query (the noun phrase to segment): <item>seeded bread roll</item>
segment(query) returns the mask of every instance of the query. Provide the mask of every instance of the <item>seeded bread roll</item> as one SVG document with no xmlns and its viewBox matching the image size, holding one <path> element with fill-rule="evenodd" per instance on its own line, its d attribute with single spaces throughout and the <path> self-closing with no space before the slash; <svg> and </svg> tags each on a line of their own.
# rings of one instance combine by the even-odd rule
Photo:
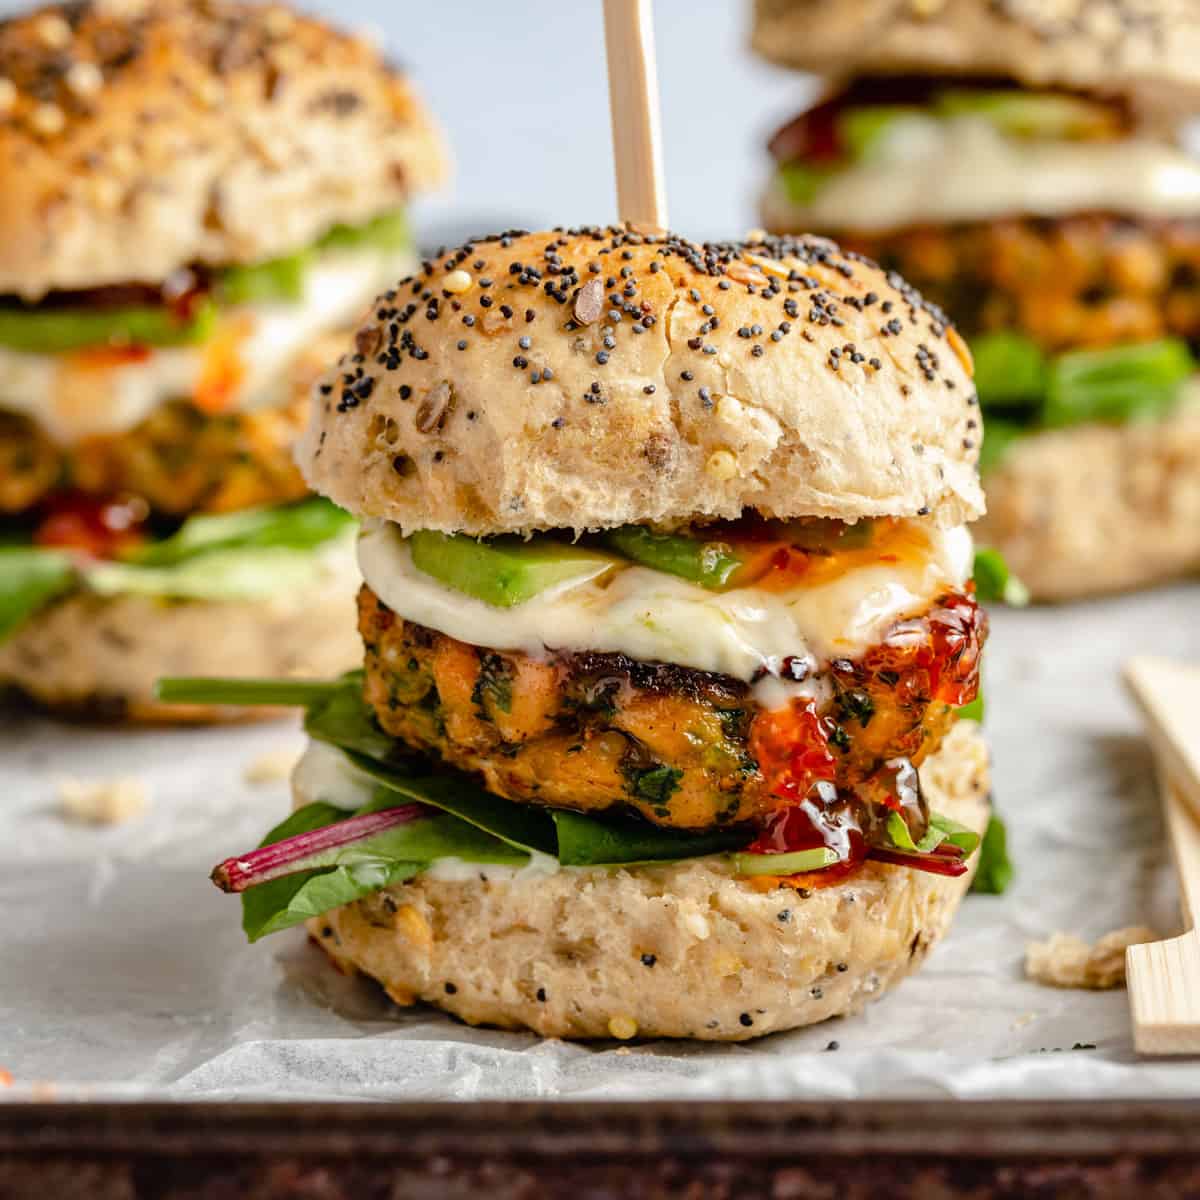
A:
<svg viewBox="0 0 1200 1200">
<path fill-rule="evenodd" d="M 561 869 L 553 875 L 520 874 L 503 879 L 450 881 L 421 877 L 314 919 L 307 927 L 338 964 L 374 976 L 399 1005 L 424 1000 L 475 1024 L 529 1028 L 544 1037 L 680 1037 L 734 1042 L 854 1012 L 914 970 L 948 927 L 971 876 L 952 879 L 872 862 L 849 880 L 802 894 L 791 888 L 735 878 L 719 857 L 673 865 L 624 869 Z M 988 816 L 988 756 L 977 726 L 964 720 L 920 769 L 931 807 L 982 832 Z M 313 798 L 297 794 L 297 806 Z"/>
<path fill-rule="evenodd" d="M 1113 426 L 1089 426 L 1042 433 L 1019 440 L 986 479 L 989 513 L 975 530 L 977 540 L 997 546 L 1037 600 L 1063 601 L 1152 584 L 1200 569 L 1200 386 L 1193 385 L 1193 397 L 1166 420 Z"/>
<path fill-rule="evenodd" d="M 222 601 L 165 599 L 131 594 L 100 596 L 83 592 L 71 593 L 30 618 L 0 646 L 0 684 L 13 686 L 50 709 L 84 717 L 171 722 L 217 721 L 271 714 L 271 710 L 228 709 L 217 706 L 161 704 L 154 699 L 154 683 L 163 676 L 310 677 L 329 678 L 356 666 L 361 660 L 361 642 L 354 627 L 355 574 L 349 545 L 330 559 L 327 573 L 311 586 L 268 599 Z"/>
<path fill-rule="evenodd" d="M 412 190 L 436 184 L 443 171 L 442 150 L 431 120 L 404 77 L 389 68 L 373 47 L 277 4 L 257 5 L 235 0 L 96 0 L 44 8 L 0 24 L 0 224 L 0 291 L 35 300 L 49 291 L 162 280 L 184 265 L 252 262 L 296 251 L 336 223 L 359 223 L 402 203 Z"/>
<path fill-rule="evenodd" d="M 1005 76 L 1032 87 L 1057 87 L 1124 93 L 1150 107 L 1182 110 L 1200 103 L 1200 15 L 1191 0 L 953 0 L 756 0 L 752 39 L 753 49 L 772 62 L 826 76 L 888 74 Z"/>
<path fill-rule="evenodd" d="M 593 228 L 503 235 L 439 254 L 421 273 L 381 297 L 348 353 L 315 391 L 313 416 L 297 452 L 309 484 L 359 516 L 384 518 L 405 528 L 486 534 L 554 528 L 585 529 L 639 522 L 669 527 L 700 518 L 737 518 L 746 507 L 784 518 L 935 515 L 949 524 L 971 519 L 983 509 L 976 469 L 980 429 L 968 350 L 944 316 L 899 279 L 821 239 L 767 239 L 742 245 L 698 245 L 673 236 Z"/>
</svg>

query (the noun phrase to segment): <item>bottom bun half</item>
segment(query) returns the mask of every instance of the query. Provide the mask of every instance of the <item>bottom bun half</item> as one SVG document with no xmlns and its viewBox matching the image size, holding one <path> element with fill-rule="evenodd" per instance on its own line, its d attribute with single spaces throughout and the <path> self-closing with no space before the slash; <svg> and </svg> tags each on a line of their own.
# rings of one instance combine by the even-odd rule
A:
<svg viewBox="0 0 1200 1200">
<path fill-rule="evenodd" d="M 1200 385 L 1193 385 L 1194 394 L 1167 419 L 1114 426 L 1092 425 L 1040 433 L 1018 440 L 984 480 L 988 513 L 973 529 L 977 542 L 997 547 L 1037 600 L 1062 601 L 1130 589 L 1168 580 L 1200 569 Z"/>
<path fill-rule="evenodd" d="M 349 562 L 344 569 L 293 594 L 266 599 L 224 600 L 173 600 L 130 594 L 101 596 L 82 591 L 72 593 L 30 618 L 0 649 L 0 683 L 14 687 L 43 706 L 63 714 L 87 718 L 163 722 L 205 722 L 274 715 L 278 710 L 166 704 L 155 700 L 155 681 L 164 676 L 303 677 L 330 678 L 361 663 L 362 647 L 355 625 L 354 596 L 360 581 Z"/>
<path fill-rule="evenodd" d="M 657 867 L 572 869 L 455 881 L 422 876 L 309 921 L 308 929 L 338 965 L 374 976 L 397 1004 L 432 1003 L 471 1024 L 530 1029 L 543 1036 L 568 1038 L 659 1037 L 738 1041 L 855 1012 L 915 969 L 946 930 L 971 878 L 950 879 L 872 861 L 846 882 L 805 893 L 780 885 L 765 888 L 733 876 L 719 857 Z M 988 817 L 988 752 L 978 726 L 963 720 L 920 769 L 930 807 L 982 832 Z"/>
</svg>

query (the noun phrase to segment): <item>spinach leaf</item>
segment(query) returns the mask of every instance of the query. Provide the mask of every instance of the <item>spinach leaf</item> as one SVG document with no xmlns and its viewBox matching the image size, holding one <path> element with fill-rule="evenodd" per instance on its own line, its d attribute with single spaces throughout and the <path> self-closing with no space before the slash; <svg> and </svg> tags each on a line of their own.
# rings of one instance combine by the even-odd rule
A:
<svg viewBox="0 0 1200 1200">
<path fill-rule="evenodd" d="M 442 773 L 432 773 L 428 761 L 383 762 L 348 749 L 345 754 L 352 764 L 395 796 L 424 803 L 450 813 L 518 849 L 556 855 L 557 847 L 554 826 L 548 810 L 507 800 L 488 792 L 465 773 L 448 770 Z"/>
<path fill-rule="evenodd" d="M 243 894 L 243 928 L 250 942 L 417 875 L 438 860 L 452 857 L 475 863 L 496 863 L 522 867 L 529 855 L 451 815 L 445 813 L 423 818 L 314 855 L 308 868 L 249 888 Z M 326 803 L 312 803 L 295 812 L 269 833 L 261 844 L 265 846 L 342 821 L 354 814 Z M 383 789 L 360 813 L 394 805 L 395 797 Z"/>
<path fill-rule="evenodd" d="M 693 833 L 657 827 L 647 822 L 593 817 L 567 810 L 551 810 L 557 836 L 557 857 L 563 866 L 610 866 L 657 862 L 669 862 L 719 853 L 745 845 L 747 838 L 745 831 L 720 831 Z"/>
<path fill-rule="evenodd" d="M 1001 894 L 1006 891 L 1013 877 L 1015 871 L 1007 850 L 1007 831 L 1004 821 L 993 812 L 980 846 L 980 859 L 971 890 L 984 894 Z"/>
</svg>

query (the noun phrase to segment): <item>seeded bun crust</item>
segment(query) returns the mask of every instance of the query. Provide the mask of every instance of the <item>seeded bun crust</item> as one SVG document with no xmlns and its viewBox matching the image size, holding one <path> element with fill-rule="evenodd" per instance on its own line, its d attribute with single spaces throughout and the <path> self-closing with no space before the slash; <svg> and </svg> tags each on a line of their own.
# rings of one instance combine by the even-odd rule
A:
<svg viewBox="0 0 1200 1200">
<path fill-rule="evenodd" d="M 361 970 L 379 980 L 393 1000 L 405 1006 L 421 999 L 472 1023 L 530 1029 L 545 1037 L 681 1037 L 734 1042 L 854 1012 L 915 969 L 947 928 L 970 880 L 941 877 L 871 862 L 848 881 L 802 895 L 788 886 L 757 886 L 730 875 L 717 858 L 676 865 L 615 870 L 575 869 L 503 880 L 451 882 L 424 878 L 389 889 L 308 922 L 308 929 L 341 967 Z M 920 771 L 931 807 L 982 832 L 988 816 L 988 755 L 977 725 L 961 721 Z"/>
<path fill-rule="evenodd" d="M 772 62 L 826 76 L 877 74 L 966 75 L 1005 76 L 1032 87 L 1057 86 L 1074 89 L 1125 93 L 1153 107 L 1181 109 L 1200 102 L 1200 16 L 1191 0 L 935 0 L 756 0 L 752 37 L 753 49 Z"/>
<path fill-rule="evenodd" d="M 88 718 L 178 723 L 236 720 L 273 714 L 273 710 L 162 704 L 154 699 L 154 683 L 163 676 L 332 677 L 361 663 L 362 646 L 354 626 L 353 597 L 357 581 L 351 563 L 343 560 L 312 588 L 270 600 L 210 601 L 171 601 L 136 595 L 99 596 L 82 592 L 72 593 L 31 618 L 0 646 L 0 684 L 16 688 L 49 709 Z"/>
<path fill-rule="evenodd" d="M 357 223 L 401 204 L 411 192 L 437 183 L 443 172 L 442 145 L 428 115 L 404 77 L 389 68 L 375 48 L 278 4 L 258 5 L 235 0 L 95 0 L 46 8 L 0 23 L 0 281 L 0 293 L 16 293 L 31 301 L 54 289 L 83 289 L 135 281 L 159 282 L 184 265 L 250 262 L 286 254 L 306 245 L 335 223 Z"/>
<path fill-rule="evenodd" d="M 766 239 L 742 245 L 699 245 L 670 236 L 593 228 L 503 235 L 444 252 L 380 299 L 346 354 L 315 391 L 313 416 L 297 451 L 309 484 L 354 513 L 415 528 L 477 534 L 557 528 L 586 529 L 638 522 L 677 527 L 698 517 L 737 518 L 746 507 L 774 516 L 868 517 L 935 514 L 949 524 L 971 519 L 983 509 L 976 469 L 980 421 L 966 346 L 941 313 L 900 280 L 820 239 Z"/>
<path fill-rule="evenodd" d="M 1166 420 L 1117 426 L 1090 426 L 1043 433 L 1018 440 L 986 480 L 989 514 L 974 530 L 976 540 L 1001 548 L 1009 564 L 1040 601 L 1064 601 L 1156 583 L 1200 569 L 1200 387 L 1193 385 L 1195 395 Z"/>
</svg>

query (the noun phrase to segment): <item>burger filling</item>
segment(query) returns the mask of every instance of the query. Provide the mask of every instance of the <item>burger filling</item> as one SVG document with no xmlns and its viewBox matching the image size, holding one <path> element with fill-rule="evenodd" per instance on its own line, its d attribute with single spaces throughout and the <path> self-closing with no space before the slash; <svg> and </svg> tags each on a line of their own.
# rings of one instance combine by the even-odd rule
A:
<svg viewBox="0 0 1200 1200">
<path fill-rule="evenodd" d="M 213 876 L 221 887 L 246 893 L 246 927 L 252 938 L 337 905 L 424 870 L 455 871 L 461 861 L 485 872 L 672 861 L 722 852 L 739 875 L 811 888 L 838 881 L 872 858 L 939 874 L 963 874 L 979 837 L 929 809 L 920 787 L 920 768 L 964 710 L 975 710 L 986 619 L 976 603 L 970 540 L 965 529 L 940 530 L 925 520 L 779 522 L 751 518 L 667 533 L 634 526 L 591 535 L 477 539 L 375 526 L 360 537 L 360 627 L 366 647 L 365 670 L 331 686 L 177 681 L 167 696 L 303 702 L 314 743 L 300 773 L 309 802 L 270 835 L 263 848 L 222 864 Z M 418 842 L 428 820 L 470 839 L 470 847 Z"/>
<path fill-rule="evenodd" d="M 819 228 L 895 271 L 952 314 L 971 341 L 980 401 L 989 418 L 982 467 L 994 466 L 1016 438 L 1031 431 L 1097 421 L 1110 423 L 1163 416 L 1186 396 L 1200 331 L 1200 164 L 1160 130 L 1144 128 L 1120 100 L 1060 91 L 1027 91 L 1008 81 L 865 77 L 781 128 L 770 145 L 778 166 L 764 202 L 769 223 L 779 230 Z"/>
<path fill-rule="evenodd" d="M 287 257 L 250 265 L 182 270 L 160 286 L 136 284 L 46 295 L 38 304 L 0 296 L 0 636 L 6 636 L 58 595 L 74 588 L 132 590 L 179 598 L 255 598 L 324 574 L 348 546 L 350 521 L 324 501 L 309 499 L 290 449 L 307 415 L 305 368 L 310 356 L 313 376 L 324 364 L 313 353 L 313 341 L 351 322 L 411 254 L 402 213 L 388 213 L 361 227 L 334 227 L 313 246 Z M 273 573 L 258 551 L 268 544 L 280 570 Z"/>
</svg>

